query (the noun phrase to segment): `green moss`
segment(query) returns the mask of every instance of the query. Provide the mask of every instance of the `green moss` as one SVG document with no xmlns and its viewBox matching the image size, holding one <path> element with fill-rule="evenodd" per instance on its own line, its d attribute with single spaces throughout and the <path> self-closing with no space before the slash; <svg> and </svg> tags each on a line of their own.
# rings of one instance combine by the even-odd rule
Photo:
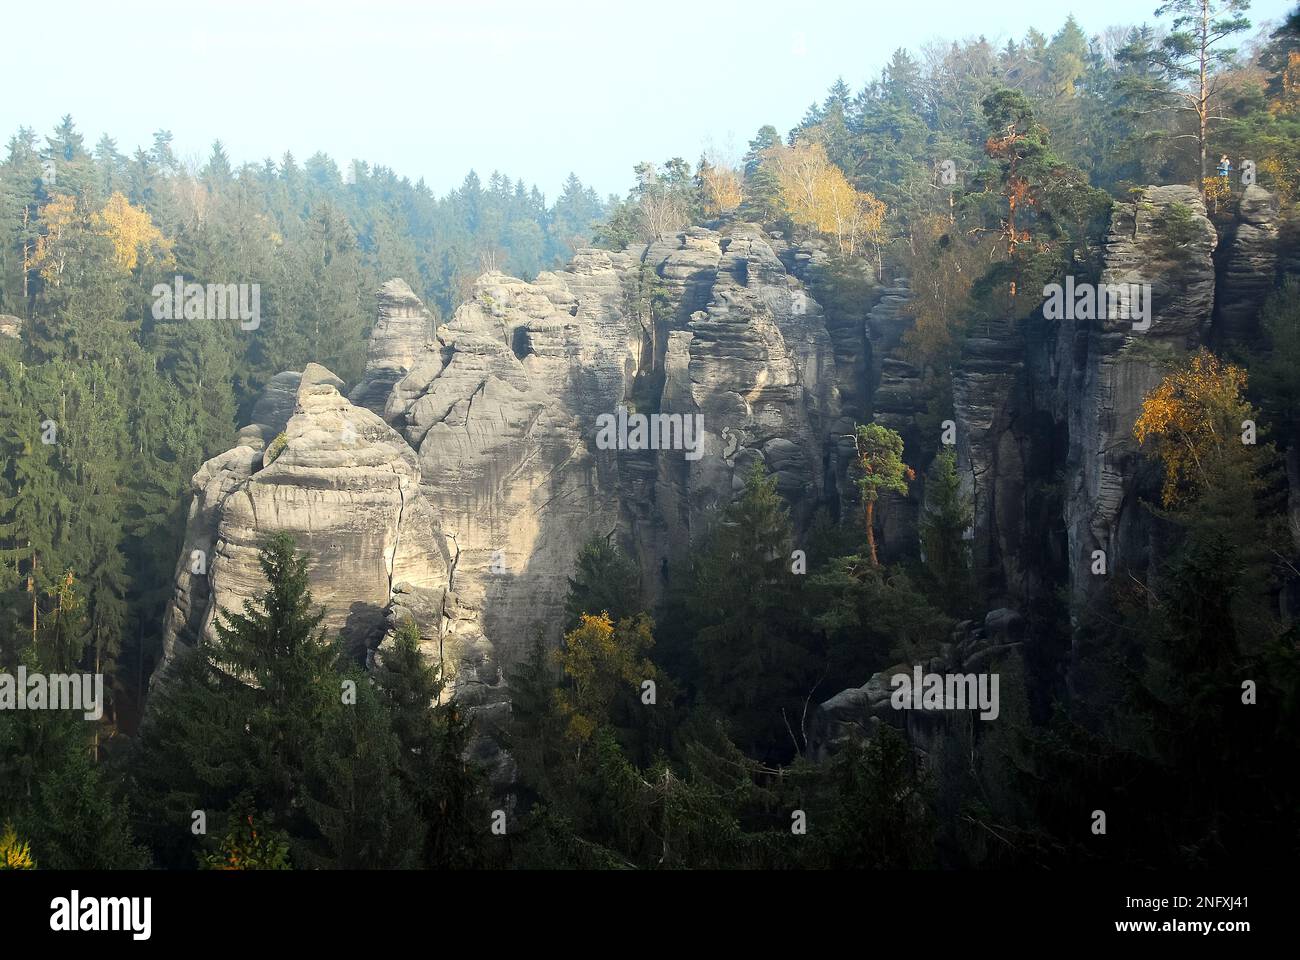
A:
<svg viewBox="0 0 1300 960">
<path fill-rule="evenodd" d="M 1134 337 L 1127 342 L 1119 352 L 1119 357 L 1128 362 L 1146 362 L 1162 368 L 1171 366 L 1176 363 L 1180 356 L 1180 352 L 1173 344 L 1144 337 Z"/>
<path fill-rule="evenodd" d="M 287 446 L 287 437 L 285 433 L 281 432 L 271 442 L 266 449 L 263 460 L 263 465 L 267 466 L 274 462 Z"/>
</svg>

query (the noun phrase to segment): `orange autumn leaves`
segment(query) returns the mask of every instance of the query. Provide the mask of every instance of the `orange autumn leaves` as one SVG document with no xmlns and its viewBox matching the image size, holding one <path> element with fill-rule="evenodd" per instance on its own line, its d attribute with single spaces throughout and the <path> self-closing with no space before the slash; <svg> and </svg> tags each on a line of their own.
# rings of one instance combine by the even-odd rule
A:
<svg viewBox="0 0 1300 960">
<path fill-rule="evenodd" d="M 1202 348 L 1183 368 L 1171 373 L 1145 397 L 1140 414 L 1133 427 L 1133 435 L 1141 444 L 1150 444 L 1165 467 L 1162 500 L 1166 507 L 1173 507 L 1195 497 L 1230 455 L 1245 447 L 1242 436 L 1246 420 L 1253 422 L 1253 409 L 1243 398 L 1248 376 L 1241 367 L 1225 362 Z"/>
</svg>

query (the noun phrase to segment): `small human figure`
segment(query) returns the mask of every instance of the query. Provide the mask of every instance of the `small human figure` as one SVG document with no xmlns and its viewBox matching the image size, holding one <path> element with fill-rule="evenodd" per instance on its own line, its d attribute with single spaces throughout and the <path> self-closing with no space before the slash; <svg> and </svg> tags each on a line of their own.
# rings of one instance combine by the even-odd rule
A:
<svg viewBox="0 0 1300 960">
<path fill-rule="evenodd" d="M 1232 169 L 1232 164 L 1227 154 L 1222 155 L 1218 165 L 1218 173 L 1221 178 L 1227 179 Z"/>
</svg>

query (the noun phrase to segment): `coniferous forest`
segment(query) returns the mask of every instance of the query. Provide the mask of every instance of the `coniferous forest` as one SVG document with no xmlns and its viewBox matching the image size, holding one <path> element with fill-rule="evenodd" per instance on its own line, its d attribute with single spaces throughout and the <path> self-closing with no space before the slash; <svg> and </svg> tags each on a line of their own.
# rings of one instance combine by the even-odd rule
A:
<svg viewBox="0 0 1300 960">
<path fill-rule="evenodd" d="M 11 131 L 0 168 L 0 678 L 0 870 L 665 870 L 1131 870 L 1288 868 L 1300 848 L 1300 8 L 1271 19 L 1242 0 L 1176 0 L 1095 34 L 1062 12 L 1053 32 L 940 41 L 845 71 L 796 122 L 775 115 L 732 154 L 644 158 L 620 195 L 602 197 L 575 172 L 553 197 L 529 183 L 527 150 L 448 189 L 375 163 L 316 155 L 237 162 L 217 138 L 204 160 L 182 162 L 166 129 L 139 145 L 79 125 L 76 112 Z M 103 678 L 100 716 L 42 708 L 25 677 L 89 676 Z M 257 291 L 256 314 L 211 318 L 213 288 Z M 638 448 L 632 414 L 661 432 Z M 628 415 L 605 445 L 596 419 Z"/>
</svg>

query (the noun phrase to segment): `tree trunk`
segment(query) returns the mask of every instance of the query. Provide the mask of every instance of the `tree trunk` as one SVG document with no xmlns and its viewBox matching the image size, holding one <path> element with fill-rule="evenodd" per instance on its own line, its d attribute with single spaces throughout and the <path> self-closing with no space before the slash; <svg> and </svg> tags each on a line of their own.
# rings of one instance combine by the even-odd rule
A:
<svg viewBox="0 0 1300 960">
<path fill-rule="evenodd" d="M 865 516 L 866 532 L 869 551 L 869 556 L 872 566 L 879 566 L 877 552 L 874 532 L 874 512 L 875 500 L 868 500 L 865 505 Z"/>
<path fill-rule="evenodd" d="M 1210 29 L 1208 0 L 1201 0 L 1202 23 L 1200 33 L 1198 99 L 1197 104 L 1200 177 L 1200 186 L 1203 194 L 1204 193 L 1207 170 L 1207 149 L 1208 115 L 1207 75 L 1208 37 Z"/>
<path fill-rule="evenodd" d="M 92 763 L 98 764 L 99 758 L 100 723 L 97 720 L 94 727 L 94 735 L 91 753 Z M 102 669 L 101 664 L 101 645 L 98 627 L 96 630 L 96 636 L 95 645 L 96 649 L 95 666 L 95 672 L 97 676 Z M 102 710 L 103 704 L 98 704 L 98 705 Z"/>
<path fill-rule="evenodd" d="M 38 566 L 38 558 L 37 554 L 33 549 L 31 571 L 28 579 L 29 589 L 32 595 L 32 625 L 31 627 L 33 648 L 37 643 L 38 624 L 37 615 L 37 600 L 36 581 Z"/>
</svg>

